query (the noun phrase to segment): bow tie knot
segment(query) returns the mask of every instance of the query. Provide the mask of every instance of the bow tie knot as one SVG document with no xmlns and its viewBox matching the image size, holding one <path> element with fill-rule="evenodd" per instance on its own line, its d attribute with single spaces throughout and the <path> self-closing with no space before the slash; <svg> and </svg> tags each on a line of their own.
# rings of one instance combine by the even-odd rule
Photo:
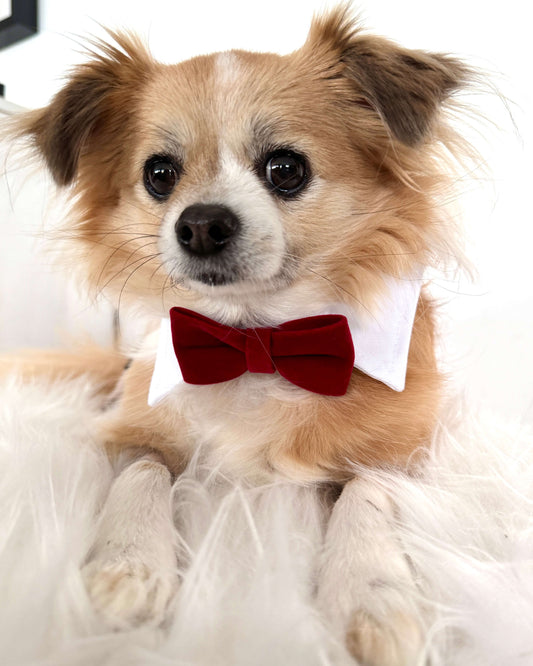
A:
<svg viewBox="0 0 533 666">
<path fill-rule="evenodd" d="M 272 341 L 272 330 L 267 328 L 259 328 L 255 329 L 245 329 L 245 355 L 247 368 L 250 373 L 263 373 L 268 374 L 275 373 L 276 369 L 273 362 L 271 353 Z"/>
<path fill-rule="evenodd" d="M 346 393 L 353 369 L 354 353 L 352 340 L 346 317 L 339 315 L 322 315 L 285 322 L 276 328 L 255 328 L 239 329 L 223 325 L 199 314 L 183 308 L 171 308 L 170 315 L 173 347 L 185 382 L 193 384 L 211 384 L 231 380 L 247 372 L 272 374 L 276 372 L 295 385 L 315 393 L 338 396 Z"/>
</svg>

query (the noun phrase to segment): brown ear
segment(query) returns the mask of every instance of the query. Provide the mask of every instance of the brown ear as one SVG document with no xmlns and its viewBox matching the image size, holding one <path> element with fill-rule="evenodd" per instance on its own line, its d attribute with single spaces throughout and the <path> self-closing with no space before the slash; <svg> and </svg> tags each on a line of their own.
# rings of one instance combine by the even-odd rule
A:
<svg viewBox="0 0 533 666">
<path fill-rule="evenodd" d="M 448 97 L 467 83 L 470 78 L 470 71 L 462 62 L 449 56 L 422 51 L 405 49 L 384 38 L 363 35 L 345 5 L 314 21 L 307 41 L 313 48 L 326 49 L 333 53 L 342 66 L 340 71 L 341 75 L 348 78 L 353 84 L 357 102 L 376 111 L 395 137 L 405 144 L 411 146 L 420 142 L 429 131 L 440 106 Z"/>
<path fill-rule="evenodd" d="M 134 107 L 133 102 L 149 73 L 153 61 L 140 41 L 132 35 L 111 33 L 115 45 L 96 42 L 97 50 L 91 52 L 92 59 L 75 68 L 65 87 L 58 92 L 48 107 L 31 112 L 20 120 L 20 135 L 29 135 L 42 155 L 56 182 L 63 186 L 72 182 L 76 176 L 80 155 L 97 139 L 103 141 L 117 137 L 124 129 L 128 115 Z"/>
</svg>

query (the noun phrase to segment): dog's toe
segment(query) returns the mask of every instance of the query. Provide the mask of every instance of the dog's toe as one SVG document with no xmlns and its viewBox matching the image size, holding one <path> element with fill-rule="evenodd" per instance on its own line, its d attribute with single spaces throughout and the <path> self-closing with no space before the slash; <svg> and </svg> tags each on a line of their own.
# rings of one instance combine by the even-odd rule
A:
<svg viewBox="0 0 533 666">
<path fill-rule="evenodd" d="M 381 623 L 368 613 L 358 610 L 351 618 L 346 637 L 347 646 L 352 655 L 364 666 L 414 666 L 418 664 L 423 644 L 423 637 L 420 625 L 412 615 L 404 613 L 395 613 L 388 618 L 386 624 Z"/>
<path fill-rule="evenodd" d="M 178 579 L 174 572 L 150 570 L 147 565 L 139 561 L 124 560 L 120 561 L 96 561 L 88 563 L 82 572 L 88 592 L 95 607 L 110 627 L 119 630 L 143 624 L 154 626 L 161 624 L 165 618 L 168 605 L 177 588 Z"/>
</svg>

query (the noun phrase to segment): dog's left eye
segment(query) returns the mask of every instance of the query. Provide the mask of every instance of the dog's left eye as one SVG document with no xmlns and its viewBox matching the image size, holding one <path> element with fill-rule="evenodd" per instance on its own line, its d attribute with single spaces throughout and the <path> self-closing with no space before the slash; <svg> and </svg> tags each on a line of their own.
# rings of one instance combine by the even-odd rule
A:
<svg viewBox="0 0 533 666">
<path fill-rule="evenodd" d="M 156 199 L 164 199 L 170 195 L 179 179 L 179 171 L 171 159 L 163 156 L 153 156 L 145 163 L 144 170 L 144 185 L 148 192 Z"/>
<path fill-rule="evenodd" d="M 305 157 L 291 150 L 278 150 L 267 155 L 264 167 L 264 175 L 267 182 L 272 188 L 274 192 L 285 197 L 290 197 L 302 190 L 309 180 L 308 166 Z"/>
</svg>

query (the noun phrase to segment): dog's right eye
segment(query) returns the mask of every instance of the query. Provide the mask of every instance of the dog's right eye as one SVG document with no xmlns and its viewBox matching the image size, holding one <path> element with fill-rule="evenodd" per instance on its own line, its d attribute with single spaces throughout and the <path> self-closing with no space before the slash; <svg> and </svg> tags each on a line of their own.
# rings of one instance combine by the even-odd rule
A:
<svg viewBox="0 0 533 666">
<path fill-rule="evenodd" d="M 267 154 L 264 165 L 264 177 L 267 183 L 275 194 L 285 198 L 293 197 L 305 187 L 309 180 L 309 172 L 307 161 L 304 156 L 288 149 L 280 149 Z"/>
<path fill-rule="evenodd" d="M 163 156 L 153 156 L 145 163 L 144 170 L 144 185 L 150 195 L 159 200 L 167 198 L 172 192 L 179 179 L 179 170 L 175 165 L 170 158 Z"/>
</svg>

